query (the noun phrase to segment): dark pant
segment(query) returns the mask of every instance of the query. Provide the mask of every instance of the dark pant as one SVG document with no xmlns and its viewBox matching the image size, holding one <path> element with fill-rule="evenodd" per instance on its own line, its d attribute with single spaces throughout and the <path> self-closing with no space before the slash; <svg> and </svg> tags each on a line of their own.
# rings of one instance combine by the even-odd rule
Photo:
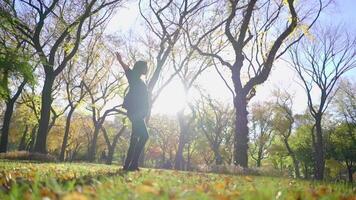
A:
<svg viewBox="0 0 356 200">
<path fill-rule="evenodd" d="M 148 139 L 148 133 L 144 119 L 130 118 L 130 120 L 132 124 L 132 130 L 129 149 L 128 150 L 127 155 L 124 166 L 124 169 L 137 169 L 138 167 L 138 162 L 140 155 L 143 150 L 146 143 Z"/>
</svg>

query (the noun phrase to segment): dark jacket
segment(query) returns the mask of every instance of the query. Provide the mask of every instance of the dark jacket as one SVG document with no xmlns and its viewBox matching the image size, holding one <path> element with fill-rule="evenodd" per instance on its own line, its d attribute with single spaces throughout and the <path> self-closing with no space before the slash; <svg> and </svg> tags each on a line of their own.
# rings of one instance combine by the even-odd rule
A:
<svg viewBox="0 0 356 200">
<path fill-rule="evenodd" d="M 129 70 L 125 70 L 125 73 L 129 83 L 129 90 L 124 99 L 123 106 L 127 111 L 129 118 L 141 118 L 141 119 L 146 117 L 148 113 L 148 92 L 146 84 L 140 79 L 140 77 L 135 75 L 131 69 L 127 69 Z"/>
</svg>

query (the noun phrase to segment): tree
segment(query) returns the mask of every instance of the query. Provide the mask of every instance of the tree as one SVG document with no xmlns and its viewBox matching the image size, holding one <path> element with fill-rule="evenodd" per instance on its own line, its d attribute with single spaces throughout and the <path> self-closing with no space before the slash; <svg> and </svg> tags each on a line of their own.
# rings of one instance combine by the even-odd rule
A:
<svg viewBox="0 0 356 200">
<path fill-rule="evenodd" d="M 186 34 L 182 34 L 182 39 L 178 41 L 177 46 L 176 44 L 175 49 L 181 49 L 181 51 L 172 51 L 171 55 L 171 59 L 174 70 L 180 81 L 183 86 L 185 96 L 187 97 L 197 79 L 211 64 L 210 58 L 200 59 L 196 51 L 190 47 L 188 43 Z M 196 117 L 195 115 L 194 106 L 190 103 L 186 101 L 185 103 L 186 105 L 177 113 L 180 129 L 180 133 L 178 147 L 176 154 L 175 164 L 174 165 L 175 169 L 183 169 L 183 151 L 185 146 L 188 141 L 188 137 L 191 132 L 191 126 L 194 121 Z M 186 115 L 185 112 L 187 107 L 189 107 L 191 114 Z"/>
<path fill-rule="evenodd" d="M 121 123 L 121 127 L 119 129 L 117 126 L 112 128 L 114 129 L 111 131 L 116 131 L 116 134 L 113 135 L 112 142 L 110 142 L 109 134 L 105 126 L 102 126 L 101 129 L 103 133 L 104 138 L 107 145 L 107 149 L 108 149 L 106 157 L 106 164 L 112 164 L 114 154 L 117 143 L 120 137 L 126 130 L 126 126 L 124 122 L 125 119 L 123 119 L 123 123 Z M 114 125 L 117 125 L 117 121 L 115 122 L 116 124 Z M 118 130 L 120 131 L 117 131 Z"/>
<path fill-rule="evenodd" d="M 127 114 L 119 109 L 122 105 L 115 105 L 108 107 L 109 103 L 114 99 L 117 98 L 120 91 L 126 83 L 123 82 L 123 78 L 124 74 L 115 75 L 112 69 L 115 58 L 112 55 L 108 57 L 106 53 L 104 58 L 95 61 L 95 56 L 89 59 L 94 59 L 91 63 L 89 68 L 92 71 L 87 73 L 92 77 L 96 77 L 93 79 L 90 78 L 83 81 L 82 83 L 85 89 L 88 94 L 89 99 L 87 108 L 91 113 L 92 120 L 94 127 L 93 133 L 93 137 L 91 141 L 90 146 L 87 153 L 88 161 L 93 162 L 95 159 L 97 142 L 99 134 L 106 119 L 109 116 L 120 113 L 123 114 Z M 96 47 L 101 49 L 101 51 L 105 51 L 105 47 L 101 46 Z"/>
<path fill-rule="evenodd" d="M 70 132 L 70 129 L 72 117 L 77 107 L 78 107 L 85 97 L 87 93 L 81 81 L 79 77 L 83 73 L 85 77 L 85 72 L 79 70 L 73 69 L 73 67 L 74 63 L 70 62 L 67 71 L 64 71 L 63 78 L 65 85 L 65 90 L 68 103 L 69 110 L 66 117 L 66 120 L 64 133 L 59 158 L 60 162 L 65 160 L 65 153 L 67 145 Z M 76 72 L 72 71 L 76 70 Z"/>
<path fill-rule="evenodd" d="M 314 24 L 324 6 L 321 0 L 312 5 L 309 2 L 310 7 L 304 7 L 306 4 L 298 2 L 299 5 L 303 5 L 304 9 L 295 6 L 295 0 L 258 2 L 257 0 L 244 1 L 230 0 L 227 5 L 221 2 L 217 2 L 216 9 L 208 8 L 201 11 L 201 16 L 213 16 L 205 21 L 200 27 L 188 26 L 185 29 L 192 33 L 190 36 L 190 44 L 194 48 L 202 55 L 212 57 L 230 70 L 233 86 L 234 97 L 233 101 L 236 113 L 235 118 L 235 134 L 234 157 L 234 163 L 243 167 L 248 167 L 248 139 L 249 135 L 248 122 L 248 113 L 247 109 L 249 100 L 255 95 L 257 86 L 260 85 L 266 81 L 276 60 L 284 54 L 289 47 L 296 43 L 303 37 L 305 32 Z M 210 41 L 216 41 L 212 44 L 220 46 L 226 42 L 222 49 L 220 48 L 216 51 L 206 51 L 201 49 L 200 44 Z M 213 40 L 209 36 L 216 31 L 215 37 L 222 37 L 222 40 Z M 198 16 L 194 20 L 201 20 Z M 221 26 L 224 27 L 221 34 Z M 191 25 L 196 23 L 190 22 Z"/>
<path fill-rule="evenodd" d="M 70 61 L 68 67 L 62 73 L 62 77 L 65 87 L 65 93 L 66 99 L 68 103 L 69 111 L 67 114 L 65 128 L 59 160 L 64 161 L 65 157 L 65 152 L 70 132 L 71 119 L 75 111 L 78 107 L 84 100 L 88 93 L 84 85 L 85 81 L 89 82 L 91 86 L 92 82 L 97 79 L 100 73 L 89 73 L 94 70 L 90 70 L 93 66 L 102 56 L 99 49 L 101 45 L 97 44 L 103 42 L 103 35 L 104 27 L 99 27 L 100 29 L 90 36 L 88 43 L 83 44 L 78 53 L 78 59 Z"/>
<path fill-rule="evenodd" d="M 355 166 L 356 148 L 355 150 L 356 142 L 356 104 L 355 83 L 349 80 L 342 80 L 337 93 L 336 94 L 333 105 L 334 105 L 336 116 L 337 114 L 337 121 L 341 122 L 334 132 L 331 136 L 332 155 L 335 159 L 345 163 L 348 171 L 349 182 L 353 182 L 353 171 L 355 170 Z"/>
<path fill-rule="evenodd" d="M 34 87 L 30 87 L 28 88 L 24 88 L 24 91 L 21 96 L 21 100 L 17 103 L 21 106 L 23 105 L 29 109 L 34 121 L 31 123 L 32 125 L 31 133 L 29 138 L 25 149 L 32 152 L 34 147 L 37 129 L 38 129 L 38 125 L 40 117 L 40 113 L 41 97 L 35 93 L 35 89 Z M 30 91 L 27 90 L 30 89 Z"/>
<path fill-rule="evenodd" d="M 346 166 L 348 174 L 348 178 L 349 182 L 353 183 L 353 172 L 355 171 L 356 165 L 355 166 L 356 160 L 356 142 L 354 139 L 356 136 L 356 130 L 355 128 L 350 132 L 348 124 L 343 123 L 336 127 L 335 131 L 331 133 L 331 140 L 330 145 L 331 145 L 330 149 L 332 158 L 341 162 L 344 162 Z"/>
<path fill-rule="evenodd" d="M 15 144 L 18 144 L 17 149 L 20 150 L 25 150 L 28 148 L 31 137 L 31 131 L 33 127 L 37 124 L 37 120 L 32 111 L 27 105 L 23 104 L 22 103 L 21 105 L 20 100 L 16 102 L 16 106 L 14 110 L 9 131 L 11 133 L 9 136 L 9 140 L 8 150 L 13 150 L 15 146 Z"/>
<path fill-rule="evenodd" d="M 335 111 L 340 121 L 343 121 L 348 126 L 348 130 L 352 139 L 352 140 L 356 141 L 356 138 L 351 134 L 352 130 L 356 128 L 356 95 L 355 91 L 356 91 L 356 83 L 348 80 L 342 80 L 340 86 L 339 85 L 339 90 L 336 94 L 336 97 L 334 103 L 335 107 Z"/>
<path fill-rule="evenodd" d="M 88 150 L 90 147 L 91 138 L 92 134 L 93 126 L 91 117 L 83 113 L 76 112 L 73 116 L 71 121 L 70 132 L 74 134 L 69 134 L 66 149 L 66 160 L 72 162 L 70 161 L 77 160 L 86 160 Z"/>
<path fill-rule="evenodd" d="M 150 133 L 150 141 L 149 146 L 156 144 L 160 149 L 161 157 L 160 162 L 158 162 L 159 166 L 157 167 L 168 168 L 172 168 L 174 165 L 174 155 L 178 148 L 179 126 L 176 120 L 169 117 L 170 116 L 158 115 L 152 115 L 149 125 Z"/>
<path fill-rule="evenodd" d="M 268 156 L 268 150 L 271 145 L 275 135 L 273 131 L 272 124 L 271 106 L 268 105 L 268 103 L 257 103 L 252 106 L 251 113 L 251 125 L 252 139 L 250 147 L 250 154 L 252 158 L 256 161 L 256 166 L 261 168 L 262 164 L 262 160 Z"/>
<path fill-rule="evenodd" d="M 311 133 L 312 135 L 312 142 L 314 149 L 314 163 L 315 161 L 314 174 L 316 179 L 320 180 L 324 178 L 325 158 L 324 154 L 325 148 L 323 138 L 322 122 L 324 114 L 334 96 L 338 81 L 342 75 L 356 66 L 356 37 L 353 38 L 338 27 L 332 27 L 325 29 L 316 30 L 312 33 L 315 35 L 314 41 L 311 42 L 306 39 L 303 40 L 290 51 L 290 63 L 297 73 L 307 97 L 308 109 L 314 120 L 314 125 Z M 317 99 L 312 97 L 318 95 Z"/>
<path fill-rule="evenodd" d="M 71 1 L 70 2 L 64 1 L 54 0 L 49 3 L 41 1 L 4 1 L 1 11 L 5 13 L 13 27 L 22 34 L 22 36 L 35 50 L 39 59 L 45 75 L 42 91 L 41 110 L 40 121 L 34 151 L 42 153 L 46 153 L 46 147 L 52 100 L 52 87 L 57 76 L 61 73 L 68 63 L 75 55 L 81 42 L 98 26 L 104 23 L 110 17 L 114 10 L 122 0 L 102 1 L 94 0 L 77 2 Z"/>
<path fill-rule="evenodd" d="M 183 31 L 182 27 L 186 23 L 188 19 L 193 17 L 197 10 L 204 6 L 203 0 L 194 1 L 188 0 L 178 1 L 180 0 L 169 0 L 168 2 L 164 3 L 158 0 L 151 0 L 147 3 L 140 0 L 139 3 L 139 11 L 147 26 L 146 28 L 152 33 L 144 39 L 141 38 L 143 45 L 150 62 L 153 66 L 150 70 L 147 83 L 149 95 L 149 113 L 146 119 L 147 124 L 149 122 L 151 114 L 151 108 L 163 89 L 170 83 L 177 74 L 172 68 L 168 68 L 166 64 L 172 51 L 175 51 L 175 45 L 180 38 Z M 164 71 L 172 74 L 163 77 L 161 75 Z M 144 159 L 144 153 L 141 153 L 140 164 Z"/>
<path fill-rule="evenodd" d="M 35 80 L 33 74 L 33 68 L 31 64 L 30 57 L 30 51 L 27 43 L 20 38 L 18 36 L 8 25 L 5 20 L 1 20 L 0 29 L 0 95 L 0 99 L 3 99 L 5 102 L 5 112 L 1 130 L 0 147 L 0 153 L 7 151 L 9 132 L 11 120 L 13 113 L 16 101 L 20 96 L 24 88 L 27 83 L 34 84 Z M 4 17 L 2 12 L 0 12 L 0 16 Z"/>
<path fill-rule="evenodd" d="M 200 103 L 196 107 L 197 113 L 197 129 L 201 131 L 206 138 L 211 149 L 214 154 L 215 164 L 219 165 L 223 164 L 224 159 L 222 153 L 222 146 L 227 144 L 225 143 L 227 142 L 226 138 L 229 138 L 232 132 L 231 130 L 232 124 L 233 114 L 233 110 L 229 108 L 229 106 L 224 105 L 214 100 L 209 97 L 204 97 Z"/>
<path fill-rule="evenodd" d="M 149 0 L 148 4 L 144 4 L 141 0 L 139 1 L 140 13 L 145 21 L 149 30 L 153 33 L 157 40 L 151 38 L 149 42 L 148 46 L 155 46 L 154 51 L 158 53 L 155 56 L 155 62 L 152 74 L 148 82 L 148 87 L 150 99 L 150 106 L 149 113 L 155 100 L 163 89 L 173 78 L 177 73 L 173 73 L 167 80 L 163 81 L 162 86 L 154 92 L 155 87 L 160 78 L 163 69 L 178 40 L 180 39 L 183 31 L 183 25 L 188 21 L 186 20 L 192 18 L 197 11 L 201 8 L 203 0 L 193 1 L 186 0 L 182 1 L 170 0 L 164 4 L 157 0 Z M 143 8 L 144 5 L 148 5 L 148 10 Z"/>
<path fill-rule="evenodd" d="M 313 167 L 313 155 L 312 157 L 313 152 L 311 135 L 309 134 L 311 129 L 312 129 L 312 125 L 308 122 L 307 124 L 303 122 L 298 125 L 295 132 L 294 137 L 291 138 L 291 146 L 294 150 L 295 155 L 297 160 L 300 162 L 302 171 L 305 179 L 309 179 L 312 172 L 311 171 Z M 304 118 L 307 116 L 300 116 L 298 117 Z"/>
<path fill-rule="evenodd" d="M 295 153 L 290 144 L 289 140 L 292 134 L 293 126 L 293 125 L 295 121 L 293 112 L 292 107 L 293 109 L 293 96 L 287 92 L 282 92 L 281 90 L 277 90 L 273 93 L 276 99 L 273 106 L 273 129 L 276 133 L 281 139 L 283 141 L 284 145 L 288 152 L 288 154 L 292 159 L 294 167 L 294 170 L 296 178 L 300 178 L 299 162 L 296 157 Z"/>
</svg>

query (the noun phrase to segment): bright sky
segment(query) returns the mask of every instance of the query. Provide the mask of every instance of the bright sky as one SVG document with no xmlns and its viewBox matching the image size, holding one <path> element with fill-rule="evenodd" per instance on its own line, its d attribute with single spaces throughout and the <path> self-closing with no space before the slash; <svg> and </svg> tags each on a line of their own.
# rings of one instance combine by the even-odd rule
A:
<svg viewBox="0 0 356 200">
<path fill-rule="evenodd" d="M 253 99 L 254 102 L 268 100 L 271 96 L 271 91 L 275 88 L 285 89 L 295 94 L 294 103 L 294 108 L 296 112 L 301 113 L 306 107 L 306 97 L 302 88 L 292 80 L 298 80 L 298 78 L 293 70 L 285 65 L 276 65 L 267 81 L 262 85 L 258 87 L 256 95 Z M 174 115 L 179 110 L 184 107 L 185 100 L 193 98 L 199 94 L 195 91 L 192 91 L 192 94 L 189 94 L 187 99 L 182 87 L 178 81 L 173 81 L 160 95 L 153 108 L 153 113 L 157 113 Z M 352 33 L 356 34 L 356 14 L 355 10 L 356 6 L 356 0 L 336 0 L 336 2 L 330 10 L 323 13 L 320 18 L 320 23 L 328 25 L 341 22 Z M 143 24 L 138 8 L 138 2 L 131 2 L 124 8 L 119 10 L 117 14 L 111 20 L 108 27 L 108 32 L 114 33 L 119 32 L 124 33 L 130 31 L 140 31 L 139 27 Z M 213 68 L 211 70 L 207 71 L 199 78 L 197 83 L 208 92 L 209 92 L 212 97 L 225 102 L 230 103 L 232 102 L 231 94 Z M 354 70 L 345 75 L 351 79 L 356 79 L 356 70 Z M 229 73 L 226 79 L 230 80 Z"/>
</svg>

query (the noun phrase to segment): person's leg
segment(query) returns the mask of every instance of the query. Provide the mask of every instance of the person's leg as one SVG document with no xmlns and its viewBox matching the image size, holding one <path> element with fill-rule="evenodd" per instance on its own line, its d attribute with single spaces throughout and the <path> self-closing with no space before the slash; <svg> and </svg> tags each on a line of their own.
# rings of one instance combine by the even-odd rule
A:
<svg viewBox="0 0 356 200">
<path fill-rule="evenodd" d="M 138 169 L 138 164 L 139 158 L 149 137 L 145 122 L 144 123 L 144 119 L 140 119 L 137 123 L 138 127 L 137 132 L 138 138 L 138 142 L 136 146 L 134 154 L 133 159 L 130 166 L 129 165 L 129 169 L 136 170 Z"/>
<path fill-rule="evenodd" d="M 132 119 L 132 131 L 130 141 L 129 147 L 125 161 L 123 169 L 126 170 L 128 170 L 130 165 L 131 164 L 134 157 L 135 150 L 138 143 L 137 130 L 137 125 Z"/>
</svg>

